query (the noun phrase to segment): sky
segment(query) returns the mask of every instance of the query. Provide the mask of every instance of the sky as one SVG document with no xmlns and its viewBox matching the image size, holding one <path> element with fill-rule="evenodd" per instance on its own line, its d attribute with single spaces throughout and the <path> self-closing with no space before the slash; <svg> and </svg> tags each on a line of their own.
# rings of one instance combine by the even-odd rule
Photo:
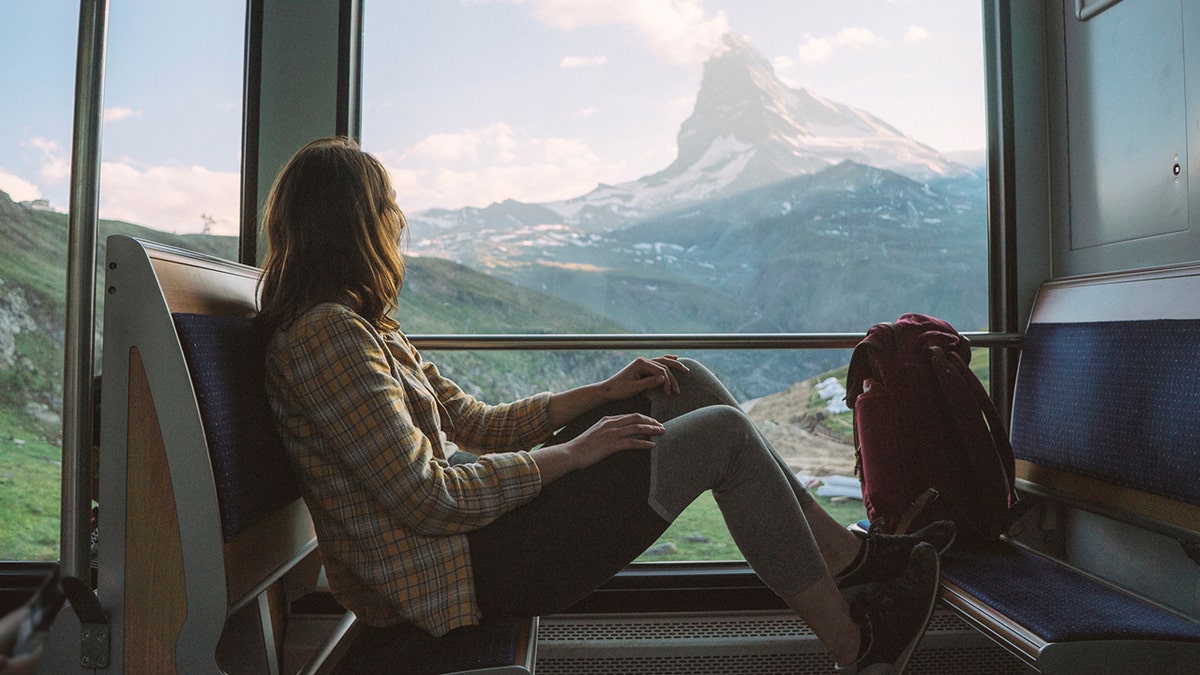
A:
<svg viewBox="0 0 1200 675">
<path fill-rule="evenodd" d="M 630 181 L 666 167 L 675 157 L 675 136 L 692 109 L 704 62 L 729 30 L 745 36 L 774 64 L 778 76 L 791 86 L 871 112 L 912 137 L 943 152 L 982 151 L 986 140 L 980 3 L 946 0 L 431 0 L 417 2 L 365 0 L 363 146 L 387 165 L 405 211 L 483 205 L 509 198 L 535 203 L 579 196 L 599 185 Z M 242 0 L 114 0 L 110 5 L 102 138 L 101 215 L 175 232 L 237 233 L 240 153 L 242 55 L 245 8 Z M 6 0 L 0 31 L 0 189 L 19 202 L 43 198 L 62 211 L 68 202 L 78 3 L 61 0 Z"/>
</svg>

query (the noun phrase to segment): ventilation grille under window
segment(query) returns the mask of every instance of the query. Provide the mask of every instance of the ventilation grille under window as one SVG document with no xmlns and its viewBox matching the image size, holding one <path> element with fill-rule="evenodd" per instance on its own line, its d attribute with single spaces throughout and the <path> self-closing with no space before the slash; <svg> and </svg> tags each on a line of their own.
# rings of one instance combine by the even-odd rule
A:
<svg viewBox="0 0 1200 675">
<path fill-rule="evenodd" d="M 566 616 L 544 617 L 539 628 L 536 672 L 540 675 L 760 675 L 833 672 L 833 660 L 807 627 L 793 615 L 771 612 L 747 612 L 723 614 L 694 614 Z M 909 665 L 908 673 L 983 675 L 1031 673 L 1022 663 L 948 613 L 937 611 L 923 640 Z"/>
</svg>

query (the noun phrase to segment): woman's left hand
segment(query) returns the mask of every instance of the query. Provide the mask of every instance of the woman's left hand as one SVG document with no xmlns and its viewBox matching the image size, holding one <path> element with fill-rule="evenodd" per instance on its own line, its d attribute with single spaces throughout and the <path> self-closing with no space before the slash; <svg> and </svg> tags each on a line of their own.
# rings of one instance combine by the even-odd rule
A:
<svg viewBox="0 0 1200 675">
<path fill-rule="evenodd" d="M 653 358 L 639 357 L 608 379 L 552 395 L 549 405 L 550 428 L 558 429 L 585 412 L 605 403 L 627 399 L 659 386 L 664 394 L 670 396 L 680 391 L 675 373 L 689 373 L 689 368 L 674 355 L 664 355 Z"/>
<path fill-rule="evenodd" d="M 686 373 L 690 370 L 674 355 L 664 355 L 653 358 L 639 357 L 603 383 L 604 390 L 611 400 L 620 400 L 639 394 L 655 387 L 661 386 L 664 394 L 669 396 L 679 392 L 679 387 L 674 372 Z"/>
</svg>

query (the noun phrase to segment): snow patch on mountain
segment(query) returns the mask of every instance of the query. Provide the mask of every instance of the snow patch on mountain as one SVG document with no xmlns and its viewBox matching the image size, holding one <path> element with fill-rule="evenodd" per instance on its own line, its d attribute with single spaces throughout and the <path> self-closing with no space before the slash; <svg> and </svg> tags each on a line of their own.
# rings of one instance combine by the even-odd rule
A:
<svg viewBox="0 0 1200 675">
<path fill-rule="evenodd" d="M 848 161 L 892 171 L 919 182 L 972 175 L 972 171 L 908 136 L 868 112 L 818 96 L 805 89 L 792 89 L 778 79 L 770 62 L 745 38 L 731 33 L 725 37 L 725 49 L 706 63 L 694 109 L 677 134 L 677 160 L 658 173 L 616 185 L 601 185 L 584 196 L 534 206 L 508 201 L 483 209 L 433 210 L 414 215 L 424 225 L 439 229 L 464 229 L 558 223 L 595 231 L 618 229 L 635 221 L 711 199 L 727 197 L 801 175 L 812 174 Z"/>
<path fill-rule="evenodd" d="M 605 209 L 624 218 L 636 219 L 678 204 L 699 202 L 717 195 L 724 188 L 736 180 L 757 152 L 755 147 L 730 135 L 716 139 L 699 159 L 679 174 L 660 181 L 641 180 L 617 186 L 601 186 L 584 197 L 545 205 L 568 221 L 575 221 L 584 208 Z"/>
</svg>

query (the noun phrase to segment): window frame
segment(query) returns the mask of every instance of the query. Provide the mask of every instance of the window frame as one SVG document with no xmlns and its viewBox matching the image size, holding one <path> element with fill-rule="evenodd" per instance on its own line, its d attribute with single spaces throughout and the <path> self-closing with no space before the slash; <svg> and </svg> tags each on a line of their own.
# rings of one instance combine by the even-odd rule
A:
<svg viewBox="0 0 1200 675">
<path fill-rule="evenodd" d="M 1015 75 L 1035 66 L 1019 62 L 1014 45 L 1013 13 L 1033 11 L 1015 8 L 1001 0 L 983 0 L 988 150 L 988 187 L 989 331 L 966 334 L 976 346 L 992 348 L 992 393 L 1006 419 L 1020 341 L 1021 287 L 1029 284 L 1028 275 L 1019 274 L 1016 175 Z M 510 349 L 530 350 L 575 349 L 809 349 L 852 348 L 861 335 L 838 333 L 805 333 L 801 334 L 594 335 L 412 335 L 413 343 L 423 349 L 453 350 Z M 95 254 L 95 214 L 89 212 L 97 203 L 99 161 L 98 148 L 102 93 L 105 2 L 81 1 L 76 102 L 76 128 L 72 196 L 72 236 Z M 264 59 L 263 28 L 265 9 L 273 0 L 247 0 L 242 148 L 242 226 L 240 260 L 251 265 L 259 259 L 258 209 L 265 195 L 261 187 L 264 176 L 273 175 L 270 150 L 284 145 L 279 138 L 264 139 L 262 112 Z M 359 138 L 362 108 L 362 0 L 338 0 L 338 57 L 334 128 L 328 131 Z M 707 588 L 750 588 L 753 574 L 744 563 L 637 563 L 621 574 L 605 592 L 643 592 L 657 586 L 679 588 L 698 583 Z M 63 542 L 70 530 L 74 546 L 62 545 L 62 559 L 86 557 L 87 523 L 74 522 L 66 511 L 70 491 L 91 483 L 88 453 L 67 457 L 67 439 L 64 434 L 64 475 L 71 472 L 72 480 L 64 479 Z M 64 418 L 71 407 L 76 408 L 76 435 L 85 435 L 90 448 L 90 368 L 84 386 L 64 382 Z M 22 587 L 46 570 L 46 562 L 12 561 L 0 563 L 0 589 Z M 78 334 L 91 336 L 95 319 L 77 302 L 67 318 Z M 68 292 L 74 298 L 90 297 L 94 277 L 70 284 Z M 79 366 L 83 356 L 67 352 L 68 364 Z M 1034 250 L 1030 257 L 1041 259 L 1043 252 Z M 1022 36 L 1030 26 L 1021 25 Z"/>
<path fill-rule="evenodd" d="M 991 393 L 1004 424 L 1008 424 L 1018 353 L 1022 337 L 1019 310 L 1018 242 L 1015 221 L 1017 202 L 1015 187 L 1014 61 L 1012 8 L 1001 0 L 980 0 L 983 6 L 983 32 L 987 151 L 988 331 L 964 333 L 973 346 L 990 349 Z M 510 350 L 533 351 L 556 350 L 629 350 L 672 351 L 690 349 L 742 350 L 753 349 L 852 349 L 863 336 L 857 333 L 645 334 L 567 335 L 561 334 L 415 334 L 407 336 L 417 349 L 447 351 Z M 663 611 L 664 605 L 684 610 L 730 608 L 729 601 L 709 606 L 688 596 L 691 591 L 703 588 L 727 599 L 723 591 L 734 591 L 731 597 L 737 607 L 778 607 L 777 601 L 744 561 L 682 561 L 678 562 L 635 562 L 574 608 L 579 611 Z M 361 95 L 340 104 L 354 109 L 361 123 Z"/>
</svg>

